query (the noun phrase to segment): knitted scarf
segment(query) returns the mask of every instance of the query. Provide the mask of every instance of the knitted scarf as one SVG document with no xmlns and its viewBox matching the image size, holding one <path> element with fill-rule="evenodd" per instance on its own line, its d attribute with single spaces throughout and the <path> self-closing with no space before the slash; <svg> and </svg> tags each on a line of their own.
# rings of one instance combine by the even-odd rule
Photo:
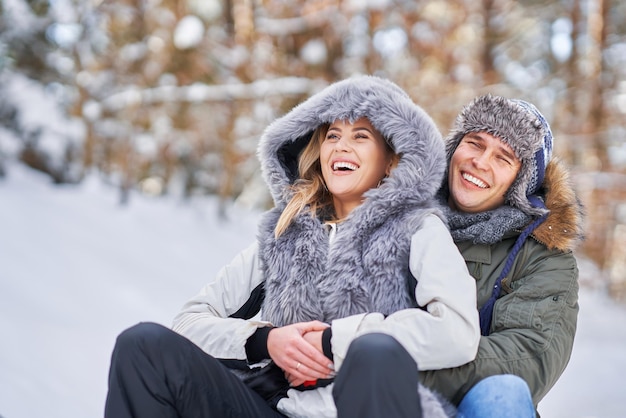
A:
<svg viewBox="0 0 626 418">
<path fill-rule="evenodd" d="M 500 294 L 502 280 L 508 274 L 517 255 L 527 237 L 544 221 L 547 215 L 542 216 L 536 219 L 516 208 L 506 205 L 501 206 L 493 210 L 476 213 L 466 213 L 454 211 L 444 204 L 444 213 L 447 217 L 450 231 L 455 242 L 470 241 L 475 244 L 494 244 L 502 240 L 505 233 L 514 230 L 520 230 L 521 232 L 508 256 L 503 269 L 496 279 L 490 298 L 479 310 L 481 334 L 485 336 L 490 334 L 493 307 Z M 440 202 L 444 203 L 447 199 L 443 199 L 444 193 L 439 193 Z M 542 204 L 537 198 L 532 197 L 534 203 L 538 205 Z"/>
<path fill-rule="evenodd" d="M 521 229 L 531 221 L 532 217 L 513 207 L 505 205 L 490 211 L 475 213 L 465 213 L 455 211 L 444 205 L 444 213 L 447 218 L 452 237 L 455 242 L 470 241 L 475 244 L 493 244 L 498 242 L 503 238 L 504 234 L 512 230 Z"/>
</svg>

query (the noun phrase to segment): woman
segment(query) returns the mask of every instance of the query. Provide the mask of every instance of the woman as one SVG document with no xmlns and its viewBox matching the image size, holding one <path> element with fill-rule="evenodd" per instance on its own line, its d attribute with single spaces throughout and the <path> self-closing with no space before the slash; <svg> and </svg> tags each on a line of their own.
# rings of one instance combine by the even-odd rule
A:
<svg viewBox="0 0 626 418">
<path fill-rule="evenodd" d="M 433 200 L 445 168 L 443 142 L 432 120 L 395 84 L 377 77 L 363 76 L 332 84 L 268 126 L 260 142 L 259 155 L 265 178 L 276 204 L 261 220 L 257 242 L 234 259 L 186 305 L 174 321 L 173 332 L 154 324 L 141 324 L 124 332 L 118 339 L 112 361 L 106 416 L 296 416 L 300 417 L 393 416 L 445 416 L 447 412 L 433 393 L 421 387 L 418 394 L 418 371 L 458 366 L 474 359 L 479 335 L 474 285 Z"/>
</svg>

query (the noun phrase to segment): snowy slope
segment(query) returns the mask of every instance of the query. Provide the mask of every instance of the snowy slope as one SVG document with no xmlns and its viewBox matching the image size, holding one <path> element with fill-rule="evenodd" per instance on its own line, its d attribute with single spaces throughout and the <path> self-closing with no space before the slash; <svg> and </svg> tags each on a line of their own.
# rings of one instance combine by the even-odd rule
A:
<svg viewBox="0 0 626 418">
<path fill-rule="evenodd" d="M 208 200 L 185 203 L 176 200 L 132 199 L 130 207 L 119 207 L 117 193 L 93 178 L 78 187 L 52 187 L 41 177 L 20 167 L 10 167 L 10 178 L 0 182 L 0 353 L 0 415 L 6 418 L 85 418 L 102 416 L 109 359 L 116 335 L 125 328 L 145 319 L 167 325 L 184 302 L 190 297 L 245 245 L 254 239 L 255 219 L 249 214 L 241 218 L 233 211 L 236 222 L 220 223 L 216 218 L 216 204 Z"/>
<path fill-rule="evenodd" d="M 153 321 L 168 325 L 180 306 L 241 249 L 254 239 L 257 215 L 233 207 L 229 211 L 231 222 L 218 221 L 215 200 L 197 198 L 189 202 L 133 196 L 129 207 L 118 206 L 118 193 L 93 176 L 79 186 L 52 186 L 43 176 L 19 166 L 9 166 L 9 176 L 0 182 L 0 414 L 4 418 L 89 418 L 102 416 L 110 355 L 116 334 L 139 321 Z M 539 408 L 543 417 L 586 417 L 611 418 L 626 417 L 621 380 L 626 369 L 626 308 L 610 301 L 600 291 L 582 290 L 580 324 L 572 361 L 561 380 Z M 580 263 L 583 271 L 593 271 L 587 263 Z"/>
</svg>

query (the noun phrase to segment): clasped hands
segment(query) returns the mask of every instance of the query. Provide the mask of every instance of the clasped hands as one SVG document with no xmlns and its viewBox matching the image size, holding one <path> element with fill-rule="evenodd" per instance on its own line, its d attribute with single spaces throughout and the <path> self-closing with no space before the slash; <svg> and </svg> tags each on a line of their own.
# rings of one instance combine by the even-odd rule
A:
<svg viewBox="0 0 626 418">
<path fill-rule="evenodd" d="M 334 377 L 334 364 L 323 354 L 322 341 L 322 333 L 330 325 L 317 321 L 297 323 L 272 329 L 268 334 L 267 345 L 270 356 L 276 365 L 285 372 L 285 376 L 291 386 L 296 387 L 308 381 L 314 381 L 318 379 L 326 379 Z"/>
</svg>

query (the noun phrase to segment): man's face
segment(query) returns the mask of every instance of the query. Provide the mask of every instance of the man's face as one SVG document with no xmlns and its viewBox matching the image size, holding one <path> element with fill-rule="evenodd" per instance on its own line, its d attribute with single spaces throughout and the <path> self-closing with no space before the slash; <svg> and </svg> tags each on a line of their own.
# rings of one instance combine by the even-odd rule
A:
<svg viewBox="0 0 626 418">
<path fill-rule="evenodd" d="M 461 212 L 474 213 L 495 209 L 504 203 L 506 193 L 514 181 L 521 167 L 521 163 L 511 148 L 497 137 L 484 132 L 472 132 L 463 137 L 451 158 L 448 179 L 450 194 L 448 203 L 451 208 Z"/>
</svg>

